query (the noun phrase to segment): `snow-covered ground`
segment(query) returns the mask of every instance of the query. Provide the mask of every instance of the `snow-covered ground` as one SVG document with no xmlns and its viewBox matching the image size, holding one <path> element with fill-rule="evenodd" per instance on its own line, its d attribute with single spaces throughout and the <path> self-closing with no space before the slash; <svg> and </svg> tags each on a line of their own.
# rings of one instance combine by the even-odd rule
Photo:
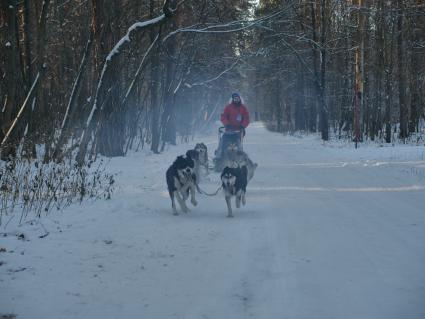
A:
<svg viewBox="0 0 425 319">
<path fill-rule="evenodd" d="M 387 147 L 367 146 L 356 150 L 335 144 L 322 144 L 315 135 L 299 138 L 267 132 L 261 124 L 255 123 L 248 130 L 244 148 L 259 165 L 256 174 L 248 187 L 246 207 L 236 211 L 233 219 L 226 218 L 226 207 L 222 195 L 214 197 L 198 196 L 199 205 L 189 213 L 173 217 L 165 183 L 165 171 L 176 155 L 184 153 L 188 145 L 174 146 L 161 156 L 144 152 L 111 160 L 110 169 L 118 173 L 119 188 L 111 200 L 73 206 L 61 212 L 53 212 L 38 223 L 28 223 L 19 227 L 11 223 L 0 232 L 8 234 L 0 240 L 0 275 L 0 314 L 16 314 L 18 319 L 56 318 L 214 318 L 375 319 L 425 319 L 425 172 L 424 147 L 407 146 Z M 219 185 L 219 176 L 213 173 L 200 185 L 212 193 Z M 216 135 L 195 139 L 208 143 L 210 155 L 216 146 Z M 24 233 L 24 239 L 17 239 L 17 233 Z M 40 239 L 47 229 L 50 235 Z"/>
</svg>

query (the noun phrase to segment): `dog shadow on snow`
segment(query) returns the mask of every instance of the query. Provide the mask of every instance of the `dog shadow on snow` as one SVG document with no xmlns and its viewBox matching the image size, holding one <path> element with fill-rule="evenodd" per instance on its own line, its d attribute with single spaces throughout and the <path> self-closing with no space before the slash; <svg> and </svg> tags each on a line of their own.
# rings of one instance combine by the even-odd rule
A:
<svg viewBox="0 0 425 319">
<path fill-rule="evenodd" d="M 188 219 L 204 220 L 217 221 L 222 220 L 233 221 L 231 220 L 261 219 L 264 213 L 265 213 L 261 201 L 258 201 L 255 192 L 250 193 L 248 188 L 249 201 L 246 206 L 234 210 L 234 218 L 227 218 L 228 211 L 227 208 L 226 203 L 223 199 L 223 195 L 221 190 L 215 197 L 209 197 L 205 195 L 198 195 L 197 200 L 199 204 L 195 207 L 191 207 L 187 213 L 180 213 L 178 217 L 182 220 L 187 218 Z M 161 215 L 168 215 L 172 219 L 176 219 L 170 212 L 168 205 L 163 204 L 160 209 Z M 168 193 L 162 191 L 160 194 L 163 199 L 168 199 Z"/>
<path fill-rule="evenodd" d="M 248 220 L 261 219 L 261 214 L 260 210 L 256 210 L 254 206 L 249 209 L 240 209 L 234 213 L 234 218 L 227 218 L 227 211 L 226 204 L 219 202 L 224 205 L 222 207 L 216 208 L 213 210 L 210 208 L 203 207 L 201 200 L 199 206 L 193 209 L 187 214 L 180 214 L 180 219 L 190 219 L 214 221 L 221 221 L 225 220 L 227 221 Z M 163 209 L 161 213 L 169 215 L 171 218 L 172 216 L 167 209 Z M 215 205 L 216 207 L 219 205 Z"/>
<path fill-rule="evenodd" d="M 246 206 L 242 206 L 239 208 L 233 208 L 233 218 L 228 218 L 228 208 L 224 199 L 223 190 L 220 190 L 216 196 L 210 197 L 206 195 L 198 194 L 196 199 L 198 205 L 187 207 L 187 212 L 179 212 L 177 217 L 187 219 L 185 218 L 204 220 L 226 220 L 228 221 L 242 219 L 240 220 L 253 219 L 261 219 L 261 217 L 264 213 L 264 208 L 262 208 L 262 200 L 258 201 L 258 196 L 255 191 L 250 193 L 248 187 L 247 192 L 248 196 Z M 171 218 L 175 218 L 175 214 L 170 214 L 170 210 L 168 206 L 164 204 L 160 208 L 161 214 L 167 215 Z M 160 194 L 163 199 L 168 199 L 168 193 L 161 191 Z M 209 187 L 210 189 L 215 187 Z M 234 200 L 232 202 L 234 206 Z"/>
</svg>

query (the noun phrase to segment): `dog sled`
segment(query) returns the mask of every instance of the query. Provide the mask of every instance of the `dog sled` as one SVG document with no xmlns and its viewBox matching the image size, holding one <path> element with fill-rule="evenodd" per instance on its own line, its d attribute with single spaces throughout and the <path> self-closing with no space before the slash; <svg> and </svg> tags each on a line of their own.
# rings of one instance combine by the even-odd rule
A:
<svg viewBox="0 0 425 319">
<path fill-rule="evenodd" d="M 213 165 L 214 171 L 219 172 L 223 169 L 224 155 L 229 146 L 236 146 L 238 151 L 243 151 L 243 142 L 244 130 L 229 131 L 225 131 L 225 127 L 220 127 L 218 130 L 218 146 L 217 150 L 215 150 L 214 154 Z"/>
</svg>

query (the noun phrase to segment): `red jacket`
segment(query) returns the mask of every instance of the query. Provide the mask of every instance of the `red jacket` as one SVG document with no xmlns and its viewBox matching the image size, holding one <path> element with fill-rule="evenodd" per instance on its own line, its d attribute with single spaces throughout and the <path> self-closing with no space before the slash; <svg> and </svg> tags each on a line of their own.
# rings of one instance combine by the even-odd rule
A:
<svg viewBox="0 0 425 319">
<path fill-rule="evenodd" d="M 241 103 L 239 106 L 231 103 L 225 107 L 224 111 L 221 115 L 221 121 L 224 126 L 231 125 L 234 130 L 238 130 L 242 127 L 245 129 L 249 124 L 250 120 L 249 119 L 249 113 L 245 105 Z"/>
</svg>

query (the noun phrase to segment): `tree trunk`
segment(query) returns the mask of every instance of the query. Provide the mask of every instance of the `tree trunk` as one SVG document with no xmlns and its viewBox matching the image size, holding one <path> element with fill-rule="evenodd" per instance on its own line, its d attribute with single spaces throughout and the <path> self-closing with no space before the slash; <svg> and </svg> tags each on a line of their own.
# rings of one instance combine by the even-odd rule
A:
<svg viewBox="0 0 425 319">
<path fill-rule="evenodd" d="M 326 23 L 325 19 L 326 17 L 325 12 L 326 0 L 318 0 L 321 1 L 318 3 L 314 1 L 311 2 L 311 15 L 313 46 L 312 45 L 313 62 L 314 74 L 315 78 L 313 82 L 317 98 L 317 102 L 319 115 L 319 128 L 323 140 L 328 140 L 328 115 L 325 100 L 324 92 L 326 83 L 326 50 L 325 46 L 326 32 Z M 319 38 L 317 34 L 318 29 L 316 15 L 317 17 L 317 5 L 321 6 L 320 7 L 320 48 L 318 48 L 317 43 L 319 43 Z M 320 66 L 319 63 L 319 54 L 320 56 Z M 315 112 L 312 115 L 314 116 Z"/>
<path fill-rule="evenodd" d="M 16 29 L 17 11 L 17 1 L 15 0 L 2 1 L 1 8 L 3 19 L 7 24 L 7 29 L 6 45 L 2 44 L 3 48 L 2 48 L 5 60 L 5 69 L 4 82 L 5 91 L 0 99 L 5 101 L 1 115 L 1 129 L 0 133 L 1 141 L 4 138 L 12 123 L 12 116 L 16 109 L 17 100 L 18 70 L 19 69 L 18 64 L 17 34 L 18 30 Z M 5 160 L 16 155 L 16 148 L 18 141 L 17 135 L 15 133 L 9 140 L 7 144 L 2 147 L 1 154 L 1 158 Z"/>
<path fill-rule="evenodd" d="M 320 61 L 321 65 L 320 76 L 320 87 L 318 87 L 319 91 L 319 123 L 321 134 L 322 139 L 326 141 L 329 139 L 328 109 L 326 103 L 325 95 L 326 83 L 326 46 L 327 18 L 326 14 L 327 6 L 327 0 L 321 0 L 320 6 L 321 24 L 321 33 L 320 42 L 321 46 L 320 53 L 321 56 Z"/>
<path fill-rule="evenodd" d="M 392 139 L 392 131 L 391 127 L 392 123 L 392 117 L 391 117 L 393 98 L 393 79 L 394 61 L 393 57 L 394 45 L 395 24 L 392 23 L 392 29 L 389 35 L 389 47 L 387 46 L 384 52 L 385 54 L 385 63 L 387 66 L 386 68 L 385 83 L 385 139 L 386 143 L 391 143 Z M 392 11 L 390 19 L 393 22 L 394 18 L 394 12 Z"/>
<path fill-rule="evenodd" d="M 300 63 L 298 70 L 297 85 L 297 89 L 298 93 L 296 98 L 295 111 L 295 130 L 306 130 L 306 121 L 305 117 L 306 113 L 305 92 L 304 88 L 305 84 L 304 79 L 304 69 L 302 65 Z"/>
<path fill-rule="evenodd" d="M 80 64 L 79 70 L 76 78 L 74 82 L 73 86 L 65 113 L 59 132 L 59 137 L 54 149 L 53 158 L 58 161 L 61 161 L 62 157 L 62 151 L 63 147 L 69 136 L 68 135 L 69 124 L 72 123 L 76 110 L 76 102 L 81 88 L 86 67 L 89 57 L 91 50 L 93 39 L 93 34 L 91 31 L 89 37 L 87 41 L 85 49 Z"/>
<path fill-rule="evenodd" d="M 409 84 L 411 97 L 410 106 L 411 109 L 409 121 L 409 132 L 413 133 L 419 130 L 419 123 L 421 114 L 420 109 L 420 76 L 418 66 L 422 64 L 419 58 L 419 54 L 417 49 L 415 48 L 416 44 L 420 42 L 419 35 L 421 31 L 417 26 L 418 18 L 412 17 L 410 21 L 409 28 L 409 53 L 410 51 L 409 66 L 410 64 L 409 71 L 410 76 L 409 79 Z"/>
<path fill-rule="evenodd" d="M 23 155 L 28 158 L 37 158 L 36 143 L 40 142 L 43 137 L 40 131 L 44 131 L 47 135 L 52 134 L 52 126 L 45 121 L 47 111 L 43 94 L 43 84 L 39 83 L 30 107 L 28 107 L 24 119 L 28 126 L 25 130 L 26 134 L 24 138 Z M 45 56 L 47 44 L 47 37 L 46 30 L 47 18 L 49 10 L 50 0 L 43 0 L 40 16 L 37 25 L 37 43 L 36 47 L 38 67 L 38 72 L 46 73 L 47 61 Z M 47 144 L 45 150 L 45 158 L 49 156 L 49 145 Z M 41 126 L 43 129 L 39 130 Z M 41 82 L 42 78 L 38 81 Z"/>
<path fill-rule="evenodd" d="M 159 91 L 160 75 L 159 77 L 160 67 L 159 63 L 160 59 L 160 45 L 161 39 L 158 39 L 155 52 L 154 53 L 151 60 L 151 88 L 150 86 L 151 94 L 151 108 L 152 112 L 151 119 L 151 132 L 152 136 L 151 149 L 155 154 L 159 154 L 160 132 L 159 124 L 160 112 L 159 95 Z M 150 18 L 154 18 L 155 0 L 150 0 Z M 156 36 L 155 30 L 152 29 L 150 32 L 151 43 L 155 40 Z"/>
<path fill-rule="evenodd" d="M 405 65 L 404 61 L 405 57 L 404 54 L 403 31 L 403 0 L 397 0 L 398 17 L 397 20 L 397 42 L 398 64 L 398 79 L 399 101 L 399 113 L 400 128 L 399 137 L 404 140 L 408 137 L 408 107 L 406 97 L 406 86 Z"/>
<path fill-rule="evenodd" d="M 28 0 L 24 0 L 24 32 L 25 54 L 25 61 L 26 79 L 27 89 L 29 90 L 30 87 L 33 79 L 33 74 L 31 58 L 31 44 L 32 38 L 30 30 L 31 19 L 30 21 L 31 16 L 30 14 L 31 10 L 30 1 Z"/>
</svg>

